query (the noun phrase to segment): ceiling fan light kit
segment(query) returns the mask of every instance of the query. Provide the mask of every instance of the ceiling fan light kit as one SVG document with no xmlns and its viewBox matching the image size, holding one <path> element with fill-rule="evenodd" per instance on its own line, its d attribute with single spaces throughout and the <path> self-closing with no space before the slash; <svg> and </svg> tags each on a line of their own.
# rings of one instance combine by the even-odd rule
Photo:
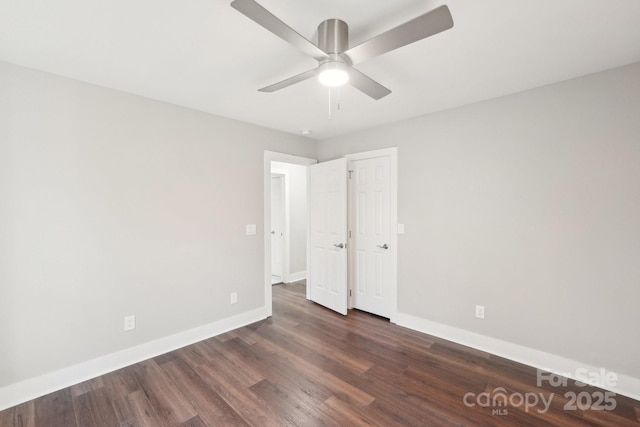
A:
<svg viewBox="0 0 640 427">
<path fill-rule="evenodd" d="M 329 87 L 337 87 L 342 86 L 348 82 L 349 76 L 345 62 L 341 61 L 334 61 L 330 60 L 321 64 L 318 68 L 318 79 L 322 85 Z"/>
<path fill-rule="evenodd" d="M 337 87 L 348 83 L 365 94 L 376 100 L 388 95 L 391 91 L 352 66 L 359 63 L 449 29 L 453 27 L 453 21 L 448 7 L 444 5 L 430 11 L 354 47 L 349 48 L 349 27 L 344 21 L 337 19 L 327 19 L 318 26 L 318 45 L 309 41 L 253 0 L 233 0 L 231 6 L 250 19 L 318 61 L 318 67 L 258 90 L 262 92 L 273 92 L 317 76 L 321 84 L 330 87 Z"/>
</svg>

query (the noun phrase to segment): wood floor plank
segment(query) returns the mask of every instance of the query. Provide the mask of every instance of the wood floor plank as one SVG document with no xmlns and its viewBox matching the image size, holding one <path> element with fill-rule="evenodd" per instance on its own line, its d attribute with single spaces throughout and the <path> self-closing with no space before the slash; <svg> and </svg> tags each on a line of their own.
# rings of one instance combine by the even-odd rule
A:
<svg viewBox="0 0 640 427">
<path fill-rule="evenodd" d="M 140 427 L 293 426 L 503 426 L 640 426 L 640 402 L 623 396 L 615 396 L 616 409 L 608 411 L 587 407 L 568 411 L 569 393 L 585 393 L 595 396 L 603 391 L 592 386 L 582 387 L 570 380 L 559 386 L 544 382 L 538 386 L 536 369 L 504 358 L 391 324 L 388 320 L 355 310 L 345 317 L 306 300 L 304 283 L 273 286 L 273 317 L 101 376 L 0 412 L 0 427 L 72 427 L 97 426 Z M 517 399 L 508 402 L 506 406 L 482 404 L 478 397 L 485 396 L 488 400 L 528 395 L 542 396 L 550 402 L 548 408 L 541 403 L 528 405 Z"/>
<path fill-rule="evenodd" d="M 283 349 L 278 350 L 278 345 L 267 339 L 259 342 L 255 346 L 257 351 L 263 348 L 267 351 L 271 351 L 277 354 L 273 363 L 272 368 L 280 367 L 281 371 L 291 371 L 291 374 L 299 381 L 303 379 L 315 385 L 321 385 L 326 388 L 328 393 L 348 401 L 352 404 L 358 406 L 368 405 L 374 399 L 371 395 L 333 375 L 319 368 L 294 352 L 290 352 Z"/>
<path fill-rule="evenodd" d="M 35 426 L 55 426 L 76 427 L 77 425 L 74 412 L 70 387 L 62 390 L 49 394 L 40 398 L 35 401 Z"/>
<path fill-rule="evenodd" d="M 248 423 L 255 426 L 274 427 L 291 424 L 284 416 L 274 411 L 271 405 L 236 380 L 232 370 L 224 369 L 217 369 L 215 365 L 212 363 L 207 365 L 201 366 L 198 372 L 205 382 L 215 391 Z"/>
<path fill-rule="evenodd" d="M 196 416 L 175 427 L 207 427 L 207 424 L 198 416 Z"/>
<path fill-rule="evenodd" d="M 336 417 L 343 425 L 356 426 L 363 426 L 380 425 L 373 419 L 365 416 L 362 410 L 363 408 L 354 407 L 343 400 L 333 396 L 325 401 L 320 409 L 324 412 L 324 406 L 330 408 L 337 417 Z"/>
<path fill-rule="evenodd" d="M 118 396 L 119 398 L 123 398 L 132 393 L 139 390 L 140 386 L 134 374 L 133 366 L 129 366 L 106 374 L 101 377 L 105 388 L 111 396 Z"/>
<path fill-rule="evenodd" d="M 366 416 L 377 421 L 381 426 L 398 427 L 402 427 L 443 426 L 442 421 L 427 417 L 427 414 L 422 414 L 419 410 L 415 410 L 410 404 L 403 404 L 391 403 L 390 401 L 381 399 L 374 402 L 364 409 Z M 449 422 L 449 426 L 457 424 Z"/>
<path fill-rule="evenodd" d="M 195 367 L 200 365 L 206 363 L 211 360 L 211 355 L 206 349 L 202 349 L 196 344 L 190 346 L 179 349 L 174 352 L 178 355 L 179 359 L 184 361 L 190 365 Z"/>
<path fill-rule="evenodd" d="M 322 325 L 315 324 L 306 324 L 300 328 L 304 333 L 311 334 L 322 339 L 329 343 L 342 346 L 343 350 L 353 354 L 357 357 L 365 359 L 379 366 L 383 366 L 387 369 L 401 374 L 408 366 L 403 360 L 399 360 L 392 350 L 381 347 L 360 335 L 347 332 L 343 335 L 339 336 L 328 333 Z"/>
<path fill-rule="evenodd" d="M 175 360 L 163 365 L 163 369 L 172 381 L 184 394 L 202 420 L 212 425 L 248 425 L 234 409 L 214 390 L 203 380 L 202 376 L 184 361 L 180 360 Z"/>
<path fill-rule="evenodd" d="M 74 397 L 73 398 L 73 406 L 78 426 L 97 426 L 118 425 L 118 420 L 108 395 L 104 387 L 100 387 L 95 390 L 91 390 Z"/>
<path fill-rule="evenodd" d="M 376 367 L 370 370 L 366 376 L 378 378 L 379 382 L 384 382 L 390 384 L 395 388 L 402 391 L 402 400 L 412 409 L 419 408 L 419 413 L 426 417 L 434 422 L 449 422 L 467 426 L 478 415 L 472 411 L 464 411 L 463 400 L 463 394 L 459 394 L 451 391 L 447 388 L 443 389 L 433 385 L 403 374 L 397 375 Z M 451 409 L 458 409 L 452 412 Z M 468 420 L 470 415 L 472 420 Z"/>
<path fill-rule="evenodd" d="M 16 406 L 5 411 L 0 411 L 0 426 L 32 427 L 36 427 L 35 420 L 35 408 L 34 410 L 35 401 L 33 400 Z"/>
<path fill-rule="evenodd" d="M 217 356 L 208 363 L 208 366 L 212 366 L 218 369 L 232 373 L 236 380 L 246 387 L 248 387 L 264 379 L 265 377 L 265 371 L 261 368 L 263 355 L 258 355 L 252 351 L 250 346 L 237 339 L 233 339 L 225 342 L 213 350 Z"/>
<path fill-rule="evenodd" d="M 365 372 L 375 364 L 371 361 L 342 350 L 339 346 L 331 344 L 311 334 L 304 333 L 296 328 L 285 327 L 275 324 L 270 326 L 280 333 L 284 333 L 289 335 L 298 342 L 316 353 L 325 353 L 330 357 L 354 370 L 361 372 Z"/>
<path fill-rule="evenodd" d="M 100 389 L 104 387 L 103 377 L 96 377 L 98 378 L 91 379 L 87 381 L 82 382 L 71 387 L 71 393 L 74 398 L 88 392 Z"/>
<path fill-rule="evenodd" d="M 136 364 L 133 368 L 137 379 L 146 396 L 152 404 L 157 413 L 171 425 L 175 425 L 183 422 L 197 415 L 196 411 L 191 404 L 187 401 L 182 393 L 166 376 L 154 360 L 148 360 Z"/>
<path fill-rule="evenodd" d="M 156 408 L 143 390 L 138 390 L 125 397 L 123 405 L 118 408 L 118 413 L 125 416 L 125 425 L 148 427 L 172 427 L 175 423 L 162 416 L 161 412 L 165 409 L 161 407 Z"/>
<path fill-rule="evenodd" d="M 124 396 L 123 398 L 111 400 L 111 404 L 117 420 L 117 426 L 122 427 L 132 427 L 136 426 L 136 416 L 134 411 L 128 400 L 128 396 Z"/>
<path fill-rule="evenodd" d="M 291 361 L 290 356 L 282 353 L 272 353 L 272 347 L 258 345 L 251 347 L 257 353 L 264 353 L 265 355 L 262 361 L 264 364 L 262 368 L 269 371 L 265 377 L 270 383 L 276 384 L 284 391 L 291 395 L 303 400 L 309 406 L 314 407 L 327 398 L 333 393 L 327 384 L 321 382 L 315 381 L 313 377 L 305 375 L 300 373 L 300 368 L 295 366 L 295 362 Z"/>
<path fill-rule="evenodd" d="M 299 427 L 314 425 L 328 425 L 324 423 L 322 415 L 316 408 L 319 403 L 307 395 L 304 390 L 282 384 L 275 384 L 266 379 L 250 387 L 253 392 L 262 397 L 277 412 L 283 415 L 290 423 Z"/>
<path fill-rule="evenodd" d="M 16 420 L 15 413 L 16 407 L 12 407 L 0 412 L 0 426 L 8 426 L 19 425 Z"/>
</svg>

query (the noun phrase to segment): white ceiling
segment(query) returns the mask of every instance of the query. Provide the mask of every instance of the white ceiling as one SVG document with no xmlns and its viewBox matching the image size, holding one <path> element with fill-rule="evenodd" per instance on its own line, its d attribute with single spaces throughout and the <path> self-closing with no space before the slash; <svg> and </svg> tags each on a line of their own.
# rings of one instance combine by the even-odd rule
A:
<svg viewBox="0 0 640 427">
<path fill-rule="evenodd" d="M 257 89 L 314 67 L 317 63 L 228 6 L 231 0 L 0 0 L 0 60 L 38 69 L 167 102 L 292 133 L 309 128 L 317 140 L 512 93 L 640 61 L 640 0 L 393 0 L 261 0 L 257 1 L 309 40 L 313 40 L 318 23 L 328 18 L 339 18 L 349 23 L 352 46 L 444 3 L 449 5 L 455 24 L 453 29 L 360 64 L 356 67 L 394 92 L 377 102 L 350 87 L 340 89 L 341 109 L 330 114 L 328 90 L 312 79 L 275 93 L 258 93 Z"/>
</svg>

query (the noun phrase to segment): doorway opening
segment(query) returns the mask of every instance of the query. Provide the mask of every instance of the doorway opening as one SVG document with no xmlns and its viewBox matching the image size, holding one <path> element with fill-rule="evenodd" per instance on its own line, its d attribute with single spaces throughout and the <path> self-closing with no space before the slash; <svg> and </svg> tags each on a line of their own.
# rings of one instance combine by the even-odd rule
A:
<svg viewBox="0 0 640 427">
<path fill-rule="evenodd" d="M 307 214 L 307 166 L 283 162 L 271 161 L 271 259 L 272 283 L 289 283 L 306 278 L 307 246 Z"/>
<path fill-rule="evenodd" d="M 316 160 L 287 154 L 265 151 L 264 156 L 264 259 L 265 306 L 266 316 L 272 316 L 272 285 L 279 283 L 289 283 L 306 279 L 308 262 L 307 245 L 308 234 L 307 225 L 307 167 L 318 162 Z"/>
</svg>

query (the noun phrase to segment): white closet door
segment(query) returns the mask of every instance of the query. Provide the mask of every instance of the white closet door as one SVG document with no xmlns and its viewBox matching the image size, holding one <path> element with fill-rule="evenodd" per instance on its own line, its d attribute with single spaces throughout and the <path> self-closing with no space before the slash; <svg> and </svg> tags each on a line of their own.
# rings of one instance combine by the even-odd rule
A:
<svg viewBox="0 0 640 427">
<path fill-rule="evenodd" d="M 310 262 L 308 276 L 308 283 L 311 300 L 344 315 L 347 313 L 347 176 L 346 159 L 340 159 L 309 166 L 309 217 L 310 239 Z"/>
<path fill-rule="evenodd" d="M 391 270 L 390 231 L 390 157 L 381 157 L 350 162 L 349 196 L 350 228 L 350 265 L 353 294 L 352 299 L 352 307 L 385 317 L 390 317 L 391 286 L 390 277 Z"/>
</svg>

